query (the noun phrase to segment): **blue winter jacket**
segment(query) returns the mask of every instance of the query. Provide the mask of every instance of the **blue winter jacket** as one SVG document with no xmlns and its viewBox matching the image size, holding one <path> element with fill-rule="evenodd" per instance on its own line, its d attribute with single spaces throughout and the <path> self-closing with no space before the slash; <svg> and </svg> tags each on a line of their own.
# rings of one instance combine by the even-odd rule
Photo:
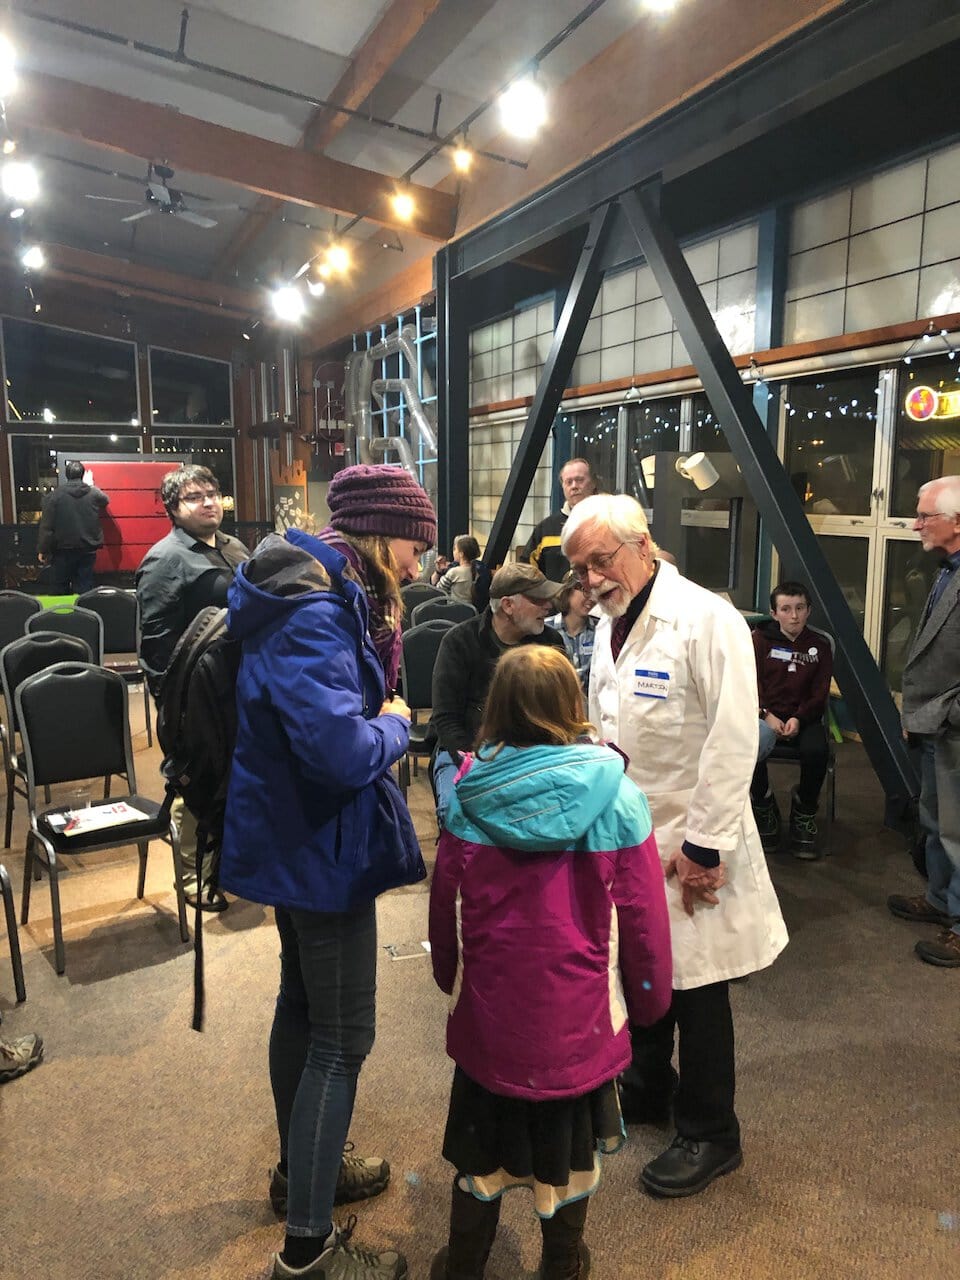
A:
<svg viewBox="0 0 960 1280">
<path fill-rule="evenodd" d="M 385 696 L 383 669 L 369 636 L 366 594 L 353 578 L 343 577 L 347 558 L 322 541 L 294 529 L 284 537 L 269 536 L 238 571 L 228 594 L 230 632 L 242 640 L 243 651 L 237 686 L 238 732 L 227 802 L 220 879 L 224 888 L 250 901 L 319 913 L 350 910 L 389 888 L 423 879 L 425 871 L 409 814 L 389 770 L 408 748 L 409 725 L 402 716 L 378 714 Z"/>
</svg>

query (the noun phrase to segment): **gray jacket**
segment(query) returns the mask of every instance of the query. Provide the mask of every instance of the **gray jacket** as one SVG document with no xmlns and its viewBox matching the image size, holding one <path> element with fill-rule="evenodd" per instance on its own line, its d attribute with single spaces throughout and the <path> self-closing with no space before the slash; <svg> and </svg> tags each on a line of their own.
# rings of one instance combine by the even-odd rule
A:
<svg viewBox="0 0 960 1280">
<path fill-rule="evenodd" d="M 929 617 L 918 628 L 903 672 L 902 685 L 902 724 L 908 732 L 922 734 L 937 734 L 949 729 L 960 732 L 960 569 L 954 569 L 945 589 Z"/>
</svg>

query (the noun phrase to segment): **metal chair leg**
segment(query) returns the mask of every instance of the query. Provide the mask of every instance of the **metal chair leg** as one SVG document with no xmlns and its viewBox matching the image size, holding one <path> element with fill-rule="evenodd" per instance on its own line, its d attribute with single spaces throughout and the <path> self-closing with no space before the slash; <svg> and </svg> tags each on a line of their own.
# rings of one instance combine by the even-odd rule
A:
<svg viewBox="0 0 960 1280">
<path fill-rule="evenodd" d="M 145 679 L 143 685 L 146 733 L 148 747 L 152 747 L 153 739 L 151 723 L 151 699 L 149 689 Z"/>
<path fill-rule="evenodd" d="M 51 902 L 55 952 L 55 970 L 58 975 L 62 975 L 65 971 L 65 951 L 63 938 L 58 876 L 57 854 L 55 850 L 47 848 L 47 863 L 50 882 Z"/>
<path fill-rule="evenodd" d="M 39 872 L 39 867 L 34 865 L 37 861 L 33 847 L 34 841 L 32 831 L 28 831 L 25 844 L 25 859 L 23 875 L 21 906 L 21 924 L 26 925 L 29 919 L 29 913 L 32 883 L 35 876 L 35 872 Z"/>
<path fill-rule="evenodd" d="M 0 865 L 0 889 L 2 893 L 17 1002 L 23 1002 L 26 998 L 26 993 L 16 917 L 11 883 L 6 868 Z"/>
<path fill-rule="evenodd" d="M 145 890 L 145 883 L 149 842 L 143 841 L 138 843 L 139 865 L 139 870 L 137 888 L 137 899 L 143 899 Z"/>
<path fill-rule="evenodd" d="M 189 941 L 184 883 L 183 868 L 180 849 L 179 831 L 176 823 L 171 822 L 169 830 L 175 878 L 175 887 L 181 940 L 185 943 Z"/>
</svg>

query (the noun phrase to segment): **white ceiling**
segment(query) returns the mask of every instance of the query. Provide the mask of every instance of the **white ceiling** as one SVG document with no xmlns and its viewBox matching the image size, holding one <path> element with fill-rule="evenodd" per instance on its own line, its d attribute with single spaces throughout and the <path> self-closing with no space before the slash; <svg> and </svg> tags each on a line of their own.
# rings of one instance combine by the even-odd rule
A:
<svg viewBox="0 0 960 1280">
<path fill-rule="evenodd" d="M 311 105 L 146 51 L 44 20 L 55 17 L 174 53 L 179 42 L 182 0 L 25 0 L 14 0 L 7 28 L 24 66 L 158 104 L 170 104 L 190 115 L 289 145 L 296 145 L 313 112 Z M 122 155 L 62 136 L 33 129 L 10 100 L 9 115 L 22 150 L 36 154 L 43 171 L 43 201 L 30 215 L 37 234 L 52 240 L 206 278 L 258 199 L 252 191 L 181 170 L 171 184 L 187 192 L 187 203 L 203 213 L 205 200 L 238 206 L 212 212 L 219 225 L 208 231 L 160 214 L 126 226 L 120 220 L 136 207 L 85 199 L 87 193 L 139 201 L 148 158 Z M 587 0 L 444 0 L 380 83 L 365 106 L 370 112 L 421 130 L 431 129 L 436 95 L 442 94 L 438 129 L 446 133 L 489 97 L 531 56 L 583 8 Z M 357 50 L 390 6 L 378 0 L 206 0 L 190 2 L 185 49 L 191 58 L 321 99 L 330 95 Z M 289 204 L 278 211 L 240 261 L 234 274 L 242 285 L 268 281 L 291 271 L 316 251 L 333 219 L 328 211 Z M 328 146 L 329 156 L 391 176 L 401 175 L 425 153 L 430 143 L 355 119 Z M 545 61 L 540 73 L 546 88 L 555 87 L 638 20 L 638 0 L 610 0 Z M 496 111 L 487 111 L 471 129 L 471 141 L 523 159 L 528 146 L 499 138 Z M 405 253 L 382 253 L 381 274 L 402 268 L 430 246 L 403 236 Z M 449 172 L 449 162 L 441 155 L 419 170 L 415 181 L 433 186 Z M 365 221 L 352 234 L 393 242 L 394 236 Z"/>
</svg>

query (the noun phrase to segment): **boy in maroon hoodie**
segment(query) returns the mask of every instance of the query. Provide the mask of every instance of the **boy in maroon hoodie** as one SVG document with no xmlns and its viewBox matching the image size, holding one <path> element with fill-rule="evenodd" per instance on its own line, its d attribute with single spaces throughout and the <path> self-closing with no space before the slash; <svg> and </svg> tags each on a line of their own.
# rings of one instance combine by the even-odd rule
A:
<svg viewBox="0 0 960 1280">
<path fill-rule="evenodd" d="M 815 815 L 828 763 L 828 745 L 823 721 L 832 675 L 832 651 L 828 637 L 807 627 L 811 607 L 807 588 L 798 582 L 782 582 L 771 592 L 771 621 L 756 628 L 753 633 L 758 678 L 760 729 L 759 757 L 751 787 L 753 810 L 764 849 L 771 852 L 778 848 L 781 822 L 777 804 L 769 786 L 766 758 L 777 743 L 787 743 L 795 748 L 800 760 L 800 781 L 793 793 L 790 814 L 790 845 L 793 855 L 806 860 L 818 857 Z"/>
</svg>

